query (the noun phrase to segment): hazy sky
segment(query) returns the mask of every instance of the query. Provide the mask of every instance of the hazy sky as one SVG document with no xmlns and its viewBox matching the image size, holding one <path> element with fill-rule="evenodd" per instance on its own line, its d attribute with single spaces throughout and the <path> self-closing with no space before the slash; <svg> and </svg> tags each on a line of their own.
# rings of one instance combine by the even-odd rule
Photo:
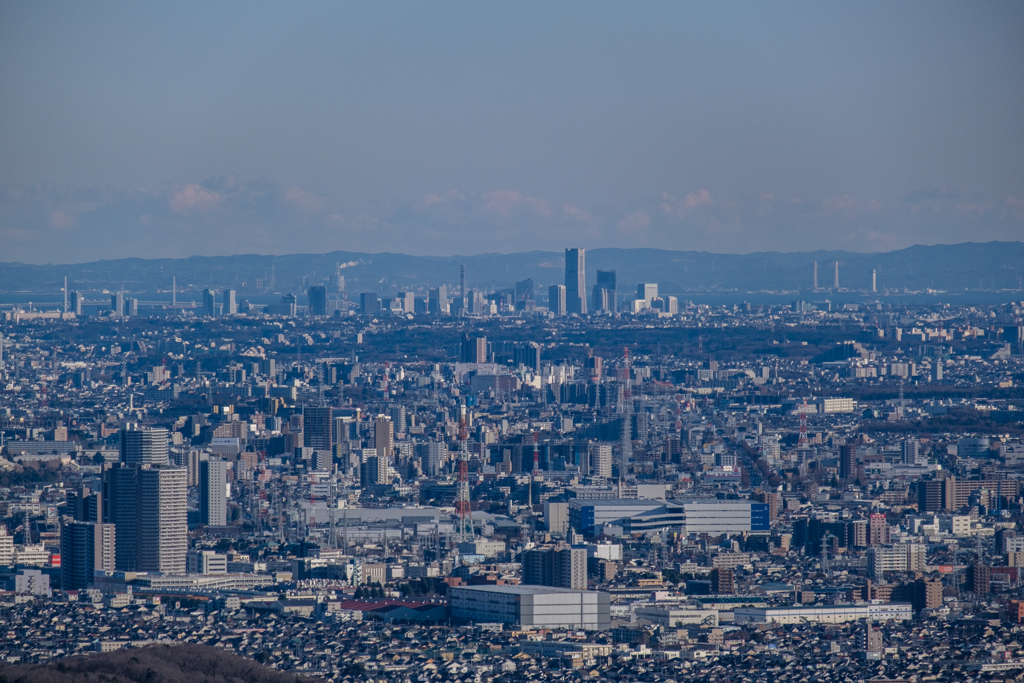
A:
<svg viewBox="0 0 1024 683">
<path fill-rule="evenodd" d="M 1024 239 L 1024 2 L 858 2 L 852 3 L 350 2 L 7 2 L 0 3 L 0 261 L 69 262 L 115 257 L 348 250 L 443 254 L 630 245 L 729 252 L 831 248 L 872 251 L 926 243 Z"/>
</svg>

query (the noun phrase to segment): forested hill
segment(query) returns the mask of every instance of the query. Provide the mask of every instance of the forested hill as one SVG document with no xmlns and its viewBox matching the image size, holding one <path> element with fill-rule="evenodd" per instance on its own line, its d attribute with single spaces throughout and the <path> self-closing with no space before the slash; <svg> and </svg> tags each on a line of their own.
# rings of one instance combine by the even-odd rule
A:
<svg viewBox="0 0 1024 683">
<path fill-rule="evenodd" d="M 186 644 L 177 646 L 155 645 L 63 659 L 52 663 L 0 666 L 0 683 L 81 683 L 101 681 L 105 683 L 239 683 L 313 683 L 322 679 L 311 678 L 262 666 L 256 662 L 209 646 Z"/>
<path fill-rule="evenodd" d="M 71 290 L 124 289 L 135 293 L 169 291 L 176 276 L 178 291 L 232 288 L 245 295 L 261 292 L 300 293 L 340 271 L 351 294 L 366 291 L 387 293 L 408 288 L 459 284 L 460 265 L 464 263 L 469 287 L 486 291 L 514 286 L 514 282 L 532 277 L 537 287 L 564 282 L 564 253 L 536 251 L 510 254 L 484 254 L 468 256 L 417 256 L 393 253 L 334 252 L 323 254 L 200 256 L 183 259 L 123 259 L 68 265 L 36 265 L 0 262 L 0 292 L 59 292 L 66 276 Z M 807 290 L 812 286 L 813 263 L 818 263 L 818 286 L 826 289 L 834 286 L 835 264 L 839 264 L 839 287 L 854 290 L 869 290 L 876 271 L 878 291 L 893 289 L 961 291 L 965 290 L 1020 289 L 1024 273 L 1024 242 L 992 242 L 911 247 L 893 252 L 863 253 L 835 251 L 729 254 L 651 249 L 593 249 L 586 252 L 587 283 L 596 283 L 596 270 L 616 270 L 619 291 L 633 290 L 638 282 L 657 282 L 664 293 L 722 290 L 756 291 Z"/>
</svg>

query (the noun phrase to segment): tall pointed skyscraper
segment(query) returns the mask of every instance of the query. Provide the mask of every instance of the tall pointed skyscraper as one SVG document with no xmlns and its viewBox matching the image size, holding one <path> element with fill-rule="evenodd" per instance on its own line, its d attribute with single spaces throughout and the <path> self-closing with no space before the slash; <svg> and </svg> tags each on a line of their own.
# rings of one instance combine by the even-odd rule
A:
<svg viewBox="0 0 1024 683">
<path fill-rule="evenodd" d="M 567 313 L 572 314 L 586 315 L 588 311 L 586 299 L 585 264 L 585 248 L 565 249 L 565 271 L 566 305 Z"/>
</svg>

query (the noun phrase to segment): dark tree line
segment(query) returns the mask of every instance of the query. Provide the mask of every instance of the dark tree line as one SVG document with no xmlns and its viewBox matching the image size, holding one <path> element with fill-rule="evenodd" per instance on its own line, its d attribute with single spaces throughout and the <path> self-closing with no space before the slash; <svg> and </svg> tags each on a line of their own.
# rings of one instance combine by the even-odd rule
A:
<svg viewBox="0 0 1024 683">
<path fill-rule="evenodd" d="M 82 683 L 99 680 L 108 683 L 293 683 L 313 683 L 314 679 L 265 667 L 251 660 L 207 646 L 187 644 L 178 646 L 154 645 L 139 649 L 125 649 L 113 652 L 69 658 L 52 663 L 0 666 L 0 683 Z"/>
</svg>

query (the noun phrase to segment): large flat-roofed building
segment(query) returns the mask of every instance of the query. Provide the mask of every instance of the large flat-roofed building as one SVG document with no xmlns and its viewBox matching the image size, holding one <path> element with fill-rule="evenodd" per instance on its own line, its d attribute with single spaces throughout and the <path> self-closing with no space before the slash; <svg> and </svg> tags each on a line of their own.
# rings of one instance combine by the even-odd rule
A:
<svg viewBox="0 0 1024 683">
<path fill-rule="evenodd" d="M 851 398 L 823 398 L 820 403 L 820 409 L 823 414 L 835 414 L 852 413 L 855 408 L 855 401 Z"/>
<path fill-rule="evenodd" d="M 672 529 L 678 529 L 686 533 L 704 533 L 718 535 L 725 533 L 767 533 L 770 529 L 769 508 L 766 503 L 738 500 L 731 501 L 705 498 L 692 500 L 674 500 L 666 501 L 633 499 L 589 500 L 569 499 L 569 525 L 585 536 L 598 535 L 606 525 L 621 528 L 624 535 Z"/>
<path fill-rule="evenodd" d="M 684 503 L 687 533 L 706 533 L 710 534 L 733 533 L 745 531 L 766 532 L 770 531 L 770 525 L 768 505 L 764 503 L 745 501 L 696 501 Z"/>
<path fill-rule="evenodd" d="M 452 619 L 457 622 L 497 622 L 525 628 L 558 628 L 592 630 L 606 630 L 610 628 L 609 594 L 601 592 L 576 590 L 542 586 L 486 586 L 459 586 L 449 588 L 448 599 Z"/>
<path fill-rule="evenodd" d="M 592 536 L 598 534 L 604 525 L 614 523 L 622 519 L 648 513 L 665 505 L 662 501 L 654 501 L 631 499 L 621 499 L 599 500 L 572 498 L 569 502 L 569 523 L 572 528 L 586 536 Z"/>
<path fill-rule="evenodd" d="M 636 607 L 634 611 L 637 619 L 645 620 L 662 627 L 671 628 L 689 625 L 701 625 L 709 627 L 718 627 L 718 610 L 712 609 L 698 609 L 681 606 L 668 606 L 650 605 Z"/>
<path fill-rule="evenodd" d="M 911 620 L 913 615 L 912 604 L 867 604 L 863 605 L 769 607 L 762 608 L 748 607 L 734 609 L 734 620 L 736 624 L 764 624 L 841 623 L 866 619 L 874 621 Z"/>
</svg>

